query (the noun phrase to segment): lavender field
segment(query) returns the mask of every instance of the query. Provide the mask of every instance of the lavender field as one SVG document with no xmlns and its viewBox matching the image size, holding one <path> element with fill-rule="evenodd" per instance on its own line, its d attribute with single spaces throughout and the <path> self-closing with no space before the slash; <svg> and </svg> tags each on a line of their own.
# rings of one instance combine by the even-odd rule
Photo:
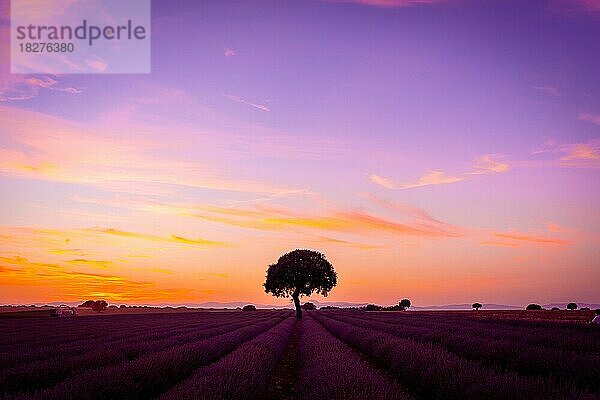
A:
<svg viewBox="0 0 600 400">
<path fill-rule="evenodd" d="M 0 399 L 408 399 L 600 399 L 600 329 L 581 323 L 563 323 L 552 321 L 478 318 L 486 313 L 418 312 L 371 312 L 332 310 L 306 312 L 298 323 L 291 311 L 215 312 L 115 315 L 58 319 L 46 318 L 0 319 Z"/>
</svg>

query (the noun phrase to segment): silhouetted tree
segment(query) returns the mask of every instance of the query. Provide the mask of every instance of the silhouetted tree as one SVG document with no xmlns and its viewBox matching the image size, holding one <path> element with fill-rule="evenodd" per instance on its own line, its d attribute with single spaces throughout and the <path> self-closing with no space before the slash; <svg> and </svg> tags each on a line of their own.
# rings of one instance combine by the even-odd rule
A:
<svg viewBox="0 0 600 400">
<path fill-rule="evenodd" d="M 297 249 L 281 256 L 275 264 L 270 265 L 267 271 L 266 280 L 264 284 L 265 291 L 272 294 L 277 297 L 292 297 L 295 306 L 297 319 L 301 319 L 302 315 L 302 310 L 300 304 L 300 296 L 309 296 L 314 292 L 327 296 L 337 283 L 337 275 L 332 265 L 326 258 L 324 254 L 316 251 L 304 249 Z"/>
<path fill-rule="evenodd" d="M 307 302 L 302 305 L 302 309 L 306 311 L 315 310 L 317 309 L 317 307 L 314 303 L 310 302 Z"/>
<path fill-rule="evenodd" d="M 481 307 L 482 309 L 482 304 L 475 302 L 477 303 L 473 303 L 472 306 L 472 308 L 476 310 L 476 311 L 480 309 Z"/>
<path fill-rule="evenodd" d="M 362 308 L 364 309 L 362 310 L 367 311 L 381 311 L 383 307 L 378 305 L 372 304 L 368 304 Z"/>
<path fill-rule="evenodd" d="M 91 307 L 93 311 L 98 312 L 102 312 L 106 310 L 108 306 L 108 304 L 106 301 L 102 300 L 97 300 L 99 301 L 95 301 Z"/>
<path fill-rule="evenodd" d="M 538 304 L 532 304 L 534 303 L 530 304 L 526 307 L 526 310 L 542 310 L 542 306 Z"/>
<path fill-rule="evenodd" d="M 552 309 L 550 310 L 555 311 L 559 311 L 560 310 L 559 307 L 552 307 Z"/>
<path fill-rule="evenodd" d="M 405 310 L 411 307 L 411 303 L 410 300 L 405 298 L 406 299 L 402 299 L 399 303 L 400 308 L 404 311 Z"/>
<path fill-rule="evenodd" d="M 94 305 L 95 301 L 93 300 L 88 300 L 78 306 L 79 307 L 90 308 Z"/>
<path fill-rule="evenodd" d="M 583 311 L 590 311 L 590 308 L 588 307 L 581 307 L 580 310 Z"/>
<path fill-rule="evenodd" d="M 577 304 L 572 302 L 572 303 L 567 304 L 566 308 L 569 310 L 576 310 L 578 308 Z"/>
<path fill-rule="evenodd" d="M 245 305 L 242 309 L 242 311 L 255 311 L 257 310 L 255 306 L 253 305 Z"/>
</svg>

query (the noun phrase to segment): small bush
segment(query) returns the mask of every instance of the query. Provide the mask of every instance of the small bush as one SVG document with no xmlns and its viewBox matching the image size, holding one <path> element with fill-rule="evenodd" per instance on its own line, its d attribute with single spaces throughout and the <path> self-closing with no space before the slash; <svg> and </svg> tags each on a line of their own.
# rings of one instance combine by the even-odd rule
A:
<svg viewBox="0 0 600 400">
<path fill-rule="evenodd" d="M 533 304 L 529 304 L 526 308 L 526 310 L 541 310 L 543 309 L 541 305 L 532 303 Z"/>
</svg>

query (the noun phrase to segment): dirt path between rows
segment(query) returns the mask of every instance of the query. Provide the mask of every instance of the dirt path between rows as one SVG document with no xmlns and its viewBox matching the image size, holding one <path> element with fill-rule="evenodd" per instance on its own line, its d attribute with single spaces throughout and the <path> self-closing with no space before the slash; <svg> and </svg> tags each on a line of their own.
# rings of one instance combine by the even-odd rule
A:
<svg viewBox="0 0 600 400">
<path fill-rule="evenodd" d="M 280 361 L 276 366 L 266 395 L 265 400 L 291 400 L 295 399 L 297 383 L 299 372 L 298 347 L 300 336 L 300 322 L 296 321 L 293 333 L 286 349 Z"/>
</svg>

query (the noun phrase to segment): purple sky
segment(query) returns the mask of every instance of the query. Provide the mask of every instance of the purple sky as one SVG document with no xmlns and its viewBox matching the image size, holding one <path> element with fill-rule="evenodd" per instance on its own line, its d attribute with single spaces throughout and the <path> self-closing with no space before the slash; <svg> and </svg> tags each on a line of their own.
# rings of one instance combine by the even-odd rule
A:
<svg viewBox="0 0 600 400">
<path fill-rule="evenodd" d="M 9 75 L 7 2 L 2 1 L 0 87 L 0 251 L 0 302 L 25 302 L 102 297 L 112 301 L 171 303 L 242 300 L 272 303 L 261 287 L 267 265 L 292 248 L 311 247 L 325 252 L 340 274 L 340 285 L 331 294 L 331 300 L 392 303 L 409 296 L 416 305 L 475 301 L 514 304 L 557 301 L 597 301 L 598 270 L 600 266 L 600 76 L 600 0 L 502 1 L 465 0 L 245 1 L 152 1 L 152 73 L 147 75 Z"/>
</svg>

